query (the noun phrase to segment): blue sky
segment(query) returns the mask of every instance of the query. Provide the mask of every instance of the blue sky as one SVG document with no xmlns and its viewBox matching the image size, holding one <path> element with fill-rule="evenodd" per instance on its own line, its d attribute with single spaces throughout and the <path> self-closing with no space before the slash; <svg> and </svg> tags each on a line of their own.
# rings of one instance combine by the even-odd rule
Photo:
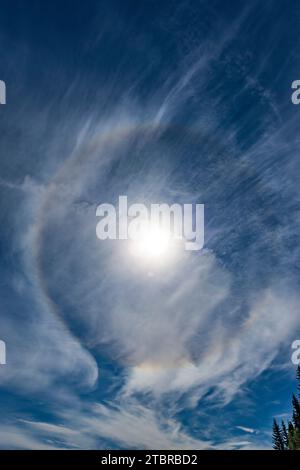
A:
<svg viewBox="0 0 300 470">
<path fill-rule="evenodd" d="M 80 448 L 151 449 L 182 448 L 252 449 L 270 447 L 272 417 L 288 417 L 296 367 L 291 362 L 291 342 L 300 337 L 299 298 L 299 230 L 300 226 L 298 108 L 291 103 L 291 82 L 299 78 L 299 35 L 300 7 L 295 2 L 189 1 L 50 1 L 0 1 L 0 79 L 7 83 L 7 104 L 0 107 L 0 277 L 0 338 L 7 343 L 7 364 L 0 367 L 0 448 Z M 126 194 L 132 202 L 205 203 L 205 248 L 200 252 L 190 252 L 162 271 L 142 269 L 129 257 L 122 243 L 101 243 L 96 237 L 95 208 L 102 202 L 115 203 L 120 194 Z"/>
</svg>

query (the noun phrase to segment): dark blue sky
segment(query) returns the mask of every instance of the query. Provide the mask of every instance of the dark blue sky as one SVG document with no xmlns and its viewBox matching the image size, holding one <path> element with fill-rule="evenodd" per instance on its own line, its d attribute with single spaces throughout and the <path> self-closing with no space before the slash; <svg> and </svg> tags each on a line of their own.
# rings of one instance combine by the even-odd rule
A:
<svg viewBox="0 0 300 470">
<path fill-rule="evenodd" d="M 300 7 L 293 1 L 244 2 L 240 1 L 17 1 L 0 0 L 0 79 L 7 83 L 7 104 L 0 107 L 0 338 L 7 343 L 7 364 L 0 367 L 0 448 L 266 448 L 271 446 L 271 424 L 274 416 L 288 417 L 295 367 L 291 361 L 291 343 L 300 336 L 299 301 L 299 169 L 298 108 L 291 103 L 291 83 L 299 77 L 299 35 Z M 122 193 L 132 201 L 179 203 L 196 202 L 205 204 L 205 249 L 199 253 L 189 253 L 162 271 L 149 272 L 131 260 L 123 243 L 102 244 L 95 236 L 95 207 L 102 202 L 114 203 Z"/>
</svg>

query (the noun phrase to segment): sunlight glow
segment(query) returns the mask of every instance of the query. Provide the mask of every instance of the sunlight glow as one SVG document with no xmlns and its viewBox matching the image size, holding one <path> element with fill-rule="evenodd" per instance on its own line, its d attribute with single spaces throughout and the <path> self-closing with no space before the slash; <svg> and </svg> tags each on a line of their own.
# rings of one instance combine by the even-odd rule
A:
<svg viewBox="0 0 300 470">
<path fill-rule="evenodd" d="M 159 264 L 163 264 L 173 258 L 177 249 L 176 244 L 170 232 L 162 228 L 158 225 L 156 226 L 152 224 L 148 225 L 146 224 L 139 232 L 135 239 L 130 242 L 130 251 L 133 256 L 146 263 Z"/>
</svg>

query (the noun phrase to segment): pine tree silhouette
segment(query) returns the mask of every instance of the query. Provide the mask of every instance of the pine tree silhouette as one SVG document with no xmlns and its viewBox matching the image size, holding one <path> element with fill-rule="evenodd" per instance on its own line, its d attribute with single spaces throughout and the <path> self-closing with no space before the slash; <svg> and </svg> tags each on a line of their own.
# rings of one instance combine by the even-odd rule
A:
<svg viewBox="0 0 300 470">
<path fill-rule="evenodd" d="M 292 422 L 290 420 L 288 423 L 288 433 L 292 433 L 294 431 L 294 427 Z"/>
<path fill-rule="evenodd" d="M 287 450 L 288 448 L 289 439 L 288 436 L 288 431 L 286 427 L 285 423 L 282 419 L 282 427 L 281 425 L 282 433 L 282 437 L 284 446 L 284 450 Z"/>
<path fill-rule="evenodd" d="M 298 398 L 293 393 L 292 398 L 292 420 L 288 422 L 287 428 L 283 420 L 280 428 L 275 418 L 273 424 L 273 432 L 272 437 L 273 445 L 273 449 L 278 450 L 300 450 L 300 402 Z M 297 368 L 297 380 L 298 382 L 297 387 L 299 391 L 299 399 L 300 397 L 300 364 Z"/>
<path fill-rule="evenodd" d="M 282 433 L 276 419 L 274 419 L 273 424 L 273 433 L 272 437 L 273 441 L 273 449 L 276 450 L 284 450 L 284 445 Z"/>
<path fill-rule="evenodd" d="M 295 428 L 300 429 L 300 404 L 298 400 L 294 394 L 292 396 L 293 414 L 293 423 Z"/>
</svg>

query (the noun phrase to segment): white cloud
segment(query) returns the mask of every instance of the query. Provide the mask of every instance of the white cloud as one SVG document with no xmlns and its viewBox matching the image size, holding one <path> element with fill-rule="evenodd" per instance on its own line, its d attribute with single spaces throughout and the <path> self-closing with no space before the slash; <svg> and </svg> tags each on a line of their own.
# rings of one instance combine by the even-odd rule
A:
<svg viewBox="0 0 300 470">
<path fill-rule="evenodd" d="M 35 436 L 29 433 L 28 434 L 28 430 L 20 428 L 20 426 L 16 425 L 0 425 L 0 449 L 8 449 L 12 450 L 16 449 L 27 450 L 54 450 L 59 448 L 55 445 L 48 442 L 43 442 L 39 436 Z"/>
<path fill-rule="evenodd" d="M 245 433 L 249 433 L 252 434 L 256 431 L 253 429 L 248 427 L 240 426 L 236 426 L 236 428 L 245 432 Z"/>
</svg>

